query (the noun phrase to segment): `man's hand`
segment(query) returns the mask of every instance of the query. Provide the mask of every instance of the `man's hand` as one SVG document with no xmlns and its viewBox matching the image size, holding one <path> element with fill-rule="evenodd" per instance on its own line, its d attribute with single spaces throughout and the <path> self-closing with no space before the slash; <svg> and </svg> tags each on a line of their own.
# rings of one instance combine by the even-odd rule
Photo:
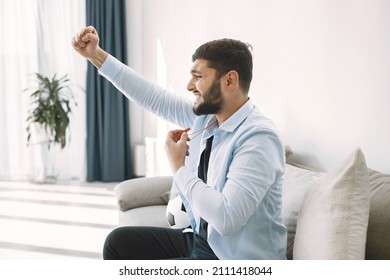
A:
<svg viewBox="0 0 390 280">
<path fill-rule="evenodd" d="M 186 132 L 182 133 L 182 130 L 173 130 L 168 133 L 165 144 L 165 149 L 169 163 L 171 167 L 173 174 L 175 174 L 179 168 L 185 165 L 185 157 L 189 155 L 189 147 L 187 143 L 188 139 L 188 136 Z M 181 133 L 181 137 L 179 137 Z"/>
<path fill-rule="evenodd" d="M 80 30 L 72 39 L 72 45 L 75 50 L 80 54 L 86 58 L 98 68 L 100 68 L 103 63 L 108 55 L 106 52 L 99 47 L 99 38 L 98 34 L 96 30 L 93 26 L 89 26 Z"/>
</svg>

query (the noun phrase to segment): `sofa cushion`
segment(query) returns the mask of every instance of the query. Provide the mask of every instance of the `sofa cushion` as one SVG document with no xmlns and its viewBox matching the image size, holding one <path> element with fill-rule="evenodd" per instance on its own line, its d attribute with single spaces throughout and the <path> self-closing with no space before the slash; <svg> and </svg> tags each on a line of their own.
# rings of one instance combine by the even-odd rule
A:
<svg viewBox="0 0 390 280">
<path fill-rule="evenodd" d="M 300 213 L 298 217 L 295 238 L 293 255 L 293 259 L 364 259 L 369 209 L 369 200 L 368 173 L 363 153 L 360 149 L 356 149 L 343 163 L 340 167 L 332 171 L 325 173 L 318 179 L 313 187 L 308 189 L 304 197 Z"/>
<path fill-rule="evenodd" d="M 124 226 L 151 226 L 164 227 L 168 228 L 169 226 L 166 219 L 165 215 L 166 209 L 166 205 L 150 205 L 152 206 L 141 207 L 132 209 L 128 211 L 119 211 L 119 225 Z"/>
<path fill-rule="evenodd" d="M 370 204 L 370 214 L 367 232 L 366 255 L 366 259 L 373 260 L 390 260 L 390 175 L 386 174 L 370 169 L 369 170 L 370 194 L 371 203 Z"/>
</svg>

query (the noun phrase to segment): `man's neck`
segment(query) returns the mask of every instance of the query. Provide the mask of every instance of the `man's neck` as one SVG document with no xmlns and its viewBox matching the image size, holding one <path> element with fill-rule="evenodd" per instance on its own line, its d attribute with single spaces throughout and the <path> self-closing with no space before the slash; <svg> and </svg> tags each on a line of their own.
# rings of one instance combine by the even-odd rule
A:
<svg viewBox="0 0 390 280">
<path fill-rule="evenodd" d="M 224 110 L 221 112 L 215 115 L 218 122 L 218 125 L 220 125 L 228 119 L 244 105 L 249 99 L 250 98 L 246 96 L 245 98 L 242 98 L 239 102 L 231 103 L 231 106 L 225 106 Z"/>
</svg>

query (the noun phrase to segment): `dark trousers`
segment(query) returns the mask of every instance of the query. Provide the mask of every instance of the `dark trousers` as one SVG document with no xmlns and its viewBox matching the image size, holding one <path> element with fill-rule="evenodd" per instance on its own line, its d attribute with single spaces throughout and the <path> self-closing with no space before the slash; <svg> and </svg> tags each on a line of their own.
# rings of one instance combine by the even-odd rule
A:
<svg viewBox="0 0 390 280">
<path fill-rule="evenodd" d="M 103 258 L 106 260 L 142 260 L 165 259 L 214 259 L 218 259 L 206 241 L 200 238 L 198 235 L 191 232 L 183 233 L 181 229 L 177 229 L 153 227 L 138 227 L 129 226 L 127 227 L 121 227 L 114 230 L 107 236 L 103 250 Z"/>
</svg>

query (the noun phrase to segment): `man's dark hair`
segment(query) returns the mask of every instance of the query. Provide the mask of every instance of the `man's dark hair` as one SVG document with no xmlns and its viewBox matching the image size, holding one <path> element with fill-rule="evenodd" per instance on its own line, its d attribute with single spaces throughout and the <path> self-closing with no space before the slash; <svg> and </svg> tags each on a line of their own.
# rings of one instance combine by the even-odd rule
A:
<svg viewBox="0 0 390 280">
<path fill-rule="evenodd" d="M 247 93 L 249 92 L 250 85 L 252 78 L 253 64 L 251 51 L 252 47 L 248 44 L 242 42 L 238 40 L 230 39 L 221 39 L 208 42 L 200 46 L 195 52 L 192 57 L 192 62 L 198 59 L 204 59 L 208 61 L 208 66 L 216 70 L 217 72 L 218 78 L 230 71 L 235 70 L 239 75 L 239 82 L 242 90 Z"/>
</svg>

